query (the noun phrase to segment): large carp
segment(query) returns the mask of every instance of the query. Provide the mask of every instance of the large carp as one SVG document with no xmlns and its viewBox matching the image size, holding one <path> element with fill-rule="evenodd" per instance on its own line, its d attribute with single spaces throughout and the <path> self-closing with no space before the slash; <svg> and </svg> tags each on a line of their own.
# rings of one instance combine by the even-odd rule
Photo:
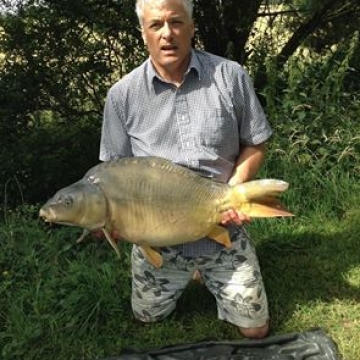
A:
<svg viewBox="0 0 360 360">
<path fill-rule="evenodd" d="M 270 179 L 252 181 L 231 187 L 226 184 L 216 182 L 204 177 L 186 168 L 163 159 L 154 157 L 132 157 L 101 163 L 89 170 L 81 180 L 57 192 L 40 210 L 39 216 L 47 222 L 81 227 L 85 230 L 79 240 L 83 239 L 89 232 L 101 229 L 111 245 L 119 256 L 119 250 L 111 234 L 114 230 L 125 240 L 140 245 L 145 255 L 154 266 L 158 267 L 162 266 L 162 257 L 155 248 L 195 241 L 206 236 L 228 247 L 232 245 L 227 229 L 219 225 L 224 211 L 234 209 L 252 217 L 265 217 L 292 216 L 276 198 L 289 187 L 287 182 Z"/>
</svg>

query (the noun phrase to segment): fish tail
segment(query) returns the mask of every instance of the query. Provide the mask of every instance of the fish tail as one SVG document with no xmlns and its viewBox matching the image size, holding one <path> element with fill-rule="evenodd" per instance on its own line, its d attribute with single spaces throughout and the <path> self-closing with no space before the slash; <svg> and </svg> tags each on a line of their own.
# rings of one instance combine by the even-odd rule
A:
<svg viewBox="0 0 360 360">
<path fill-rule="evenodd" d="M 287 190 L 289 183 L 280 180 L 270 179 L 266 179 L 264 180 L 256 180 L 234 186 L 230 188 L 230 207 L 242 212 L 251 217 L 277 217 L 294 216 L 280 201 L 278 198 L 280 194 Z"/>
</svg>

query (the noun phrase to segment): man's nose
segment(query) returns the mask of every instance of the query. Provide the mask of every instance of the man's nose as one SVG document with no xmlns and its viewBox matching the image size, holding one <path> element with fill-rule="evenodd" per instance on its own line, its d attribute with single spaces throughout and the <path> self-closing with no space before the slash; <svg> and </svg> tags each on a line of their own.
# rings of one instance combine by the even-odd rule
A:
<svg viewBox="0 0 360 360">
<path fill-rule="evenodd" d="M 166 22 L 165 22 L 163 27 L 162 36 L 164 39 L 168 39 L 172 37 L 172 29 L 170 24 Z"/>
</svg>

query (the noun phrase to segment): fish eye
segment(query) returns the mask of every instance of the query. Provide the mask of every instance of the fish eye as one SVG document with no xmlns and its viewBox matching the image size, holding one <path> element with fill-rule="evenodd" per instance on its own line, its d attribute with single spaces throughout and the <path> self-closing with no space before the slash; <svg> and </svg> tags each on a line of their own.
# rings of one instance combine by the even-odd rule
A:
<svg viewBox="0 0 360 360">
<path fill-rule="evenodd" d="M 73 202 L 73 198 L 71 196 L 67 196 L 63 194 L 59 194 L 56 200 L 57 200 L 57 204 L 67 207 L 68 207 L 72 206 Z"/>
<path fill-rule="evenodd" d="M 72 206 L 73 202 L 73 201 L 72 197 L 68 196 L 64 198 L 63 204 L 67 207 L 68 207 Z"/>
</svg>

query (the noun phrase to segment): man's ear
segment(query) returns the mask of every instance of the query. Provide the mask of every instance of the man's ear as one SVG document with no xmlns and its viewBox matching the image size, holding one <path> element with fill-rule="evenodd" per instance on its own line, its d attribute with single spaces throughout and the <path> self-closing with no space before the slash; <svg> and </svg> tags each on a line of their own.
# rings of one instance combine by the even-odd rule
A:
<svg viewBox="0 0 360 360">
<path fill-rule="evenodd" d="M 141 32 L 142 38 L 143 40 L 145 45 L 147 45 L 146 37 L 144 32 L 141 28 Z"/>
</svg>

